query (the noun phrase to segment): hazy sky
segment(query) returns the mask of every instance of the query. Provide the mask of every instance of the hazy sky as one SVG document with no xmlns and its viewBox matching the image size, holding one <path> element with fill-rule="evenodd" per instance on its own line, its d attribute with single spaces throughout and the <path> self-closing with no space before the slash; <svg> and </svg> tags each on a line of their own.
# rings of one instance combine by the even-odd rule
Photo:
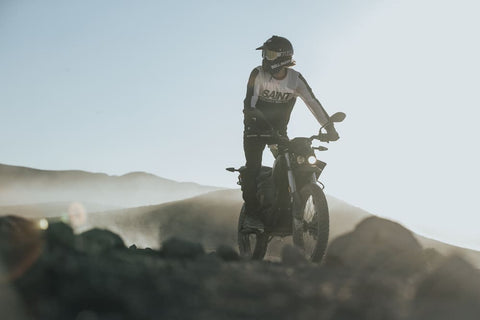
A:
<svg viewBox="0 0 480 320">
<path fill-rule="evenodd" d="M 76 169 L 119 175 L 132 171 L 147 171 L 169 179 L 236 188 L 236 177 L 223 169 L 228 166 L 241 166 L 244 162 L 242 143 L 242 111 L 247 78 L 252 68 L 261 63 L 260 52 L 253 50 L 273 34 L 289 37 L 295 48 L 296 69 L 302 73 L 328 112 L 343 111 L 347 113 L 346 122 L 336 125 L 342 139 L 329 145 L 330 151 L 321 155 L 328 164 L 323 179 L 327 193 L 379 215 L 393 219 L 422 234 L 459 245 L 480 249 L 480 212 L 477 199 L 480 155 L 477 149 L 479 106 L 480 45 L 478 39 L 480 5 L 475 1 L 384 0 L 356 1 L 123 1 L 119 0 L 45 1 L 0 0 L 0 163 L 55 170 Z M 289 132 L 291 137 L 298 135 L 309 136 L 317 132 L 319 126 L 300 99 L 293 112 Z"/>
</svg>

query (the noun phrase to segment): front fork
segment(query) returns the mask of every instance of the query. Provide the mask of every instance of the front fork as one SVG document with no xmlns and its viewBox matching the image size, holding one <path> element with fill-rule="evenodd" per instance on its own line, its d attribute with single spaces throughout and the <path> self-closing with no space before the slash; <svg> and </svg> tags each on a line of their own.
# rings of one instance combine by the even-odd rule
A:
<svg viewBox="0 0 480 320">
<path fill-rule="evenodd" d="M 287 174 L 289 186 L 289 190 L 292 202 L 293 225 L 296 231 L 303 227 L 303 208 L 302 208 L 300 195 L 297 189 L 295 177 L 293 173 L 293 168 L 291 162 L 290 156 L 288 152 L 285 152 L 284 156 L 286 161 L 287 169 Z"/>
</svg>

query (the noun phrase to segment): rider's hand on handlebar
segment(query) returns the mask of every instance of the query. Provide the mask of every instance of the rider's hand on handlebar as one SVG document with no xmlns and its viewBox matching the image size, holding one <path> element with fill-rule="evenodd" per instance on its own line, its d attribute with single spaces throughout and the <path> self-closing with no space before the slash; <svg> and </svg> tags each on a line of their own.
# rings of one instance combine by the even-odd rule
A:
<svg viewBox="0 0 480 320">
<path fill-rule="evenodd" d="M 339 138 L 338 132 L 336 130 L 333 124 L 334 123 L 330 123 L 325 126 L 325 128 L 327 133 L 326 134 L 327 139 L 330 141 L 337 141 Z"/>
</svg>

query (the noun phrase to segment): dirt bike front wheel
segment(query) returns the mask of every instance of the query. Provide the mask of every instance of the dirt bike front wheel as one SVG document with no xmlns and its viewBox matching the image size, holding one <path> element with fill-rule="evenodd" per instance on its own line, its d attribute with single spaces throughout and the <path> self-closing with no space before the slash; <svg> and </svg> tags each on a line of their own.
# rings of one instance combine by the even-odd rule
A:
<svg viewBox="0 0 480 320">
<path fill-rule="evenodd" d="M 329 213 L 327 201 L 324 192 L 317 184 L 312 183 L 304 186 L 299 192 L 301 201 L 300 206 L 302 210 L 302 219 L 301 223 L 293 226 L 293 243 L 305 253 L 306 258 L 313 262 L 320 262 L 324 255 L 327 247 L 329 235 Z"/>
<path fill-rule="evenodd" d="M 245 209 L 245 205 L 243 205 L 240 214 L 238 224 L 238 243 L 240 255 L 242 257 L 255 260 L 259 260 L 263 259 L 266 253 L 267 248 L 268 244 L 268 239 L 265 233 L 249 233 L 242 230 L 243 222 L 246 216 Z"/>
</svg>

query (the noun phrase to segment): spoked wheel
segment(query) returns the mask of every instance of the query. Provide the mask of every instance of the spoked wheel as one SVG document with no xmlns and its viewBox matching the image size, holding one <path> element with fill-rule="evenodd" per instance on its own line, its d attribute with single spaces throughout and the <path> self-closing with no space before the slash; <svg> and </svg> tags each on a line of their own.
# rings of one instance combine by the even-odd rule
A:
<svg viewBox="0 0 480 320">
<path fill-rule="evenodd" d="M 260 260 L 263 259 L 266 253 L 268 243 L 268 239 L 265 233 L 249 233 L 242 230 L 243 222 L 245 218 L 245 205 L 243 205 L 240 213 L 238 225 L 238 242 L 240 254 L 243 257 L 256 260 Z"/>
<path fill-rule="evenodd" d="M 303 218 L 301 223 L 293 226 L 293 240 L 294 244 L 303 250 L 307 258 L 313 262 L 320 262 L 324 255 L 327 247 L 329 234 L 329 213 L 326 198 L 321 188 L 315 184 L 309 184 L 300 189 L 300 194 L 301 202 L 300 207 L 302 208 Z"/>
</svg>

